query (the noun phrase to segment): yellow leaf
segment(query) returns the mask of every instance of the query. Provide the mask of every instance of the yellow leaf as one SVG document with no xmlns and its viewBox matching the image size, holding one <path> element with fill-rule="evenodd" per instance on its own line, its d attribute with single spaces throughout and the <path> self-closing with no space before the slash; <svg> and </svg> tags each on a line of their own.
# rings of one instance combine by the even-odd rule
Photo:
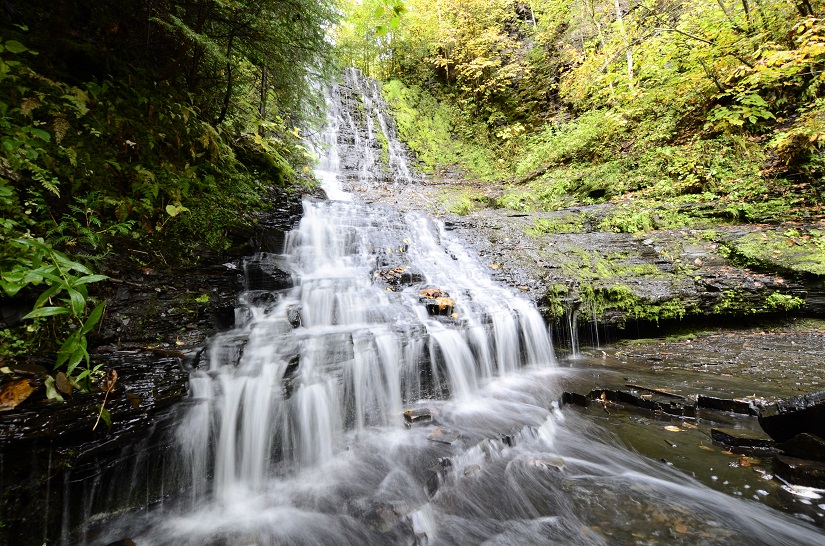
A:
<svg viewBox="0 0 825 546">
<path fill-rule="evenodd" d="M 682 429 L 676 426 L 668 425 L 670 426 L 665 426 L 664 429 L 671 432 L 680 432 L 683 430 Z"/>
</svg>

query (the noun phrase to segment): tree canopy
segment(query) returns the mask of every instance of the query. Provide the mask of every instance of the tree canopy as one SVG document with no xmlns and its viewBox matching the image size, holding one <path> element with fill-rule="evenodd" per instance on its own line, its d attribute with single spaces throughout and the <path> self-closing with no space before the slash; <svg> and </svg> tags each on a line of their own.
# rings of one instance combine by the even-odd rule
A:
<svg viewBox="0 0 825 546">
<path fill-rule="evenodd" d="M 667 173 L 670 193 L 705 192 L 725 195 L 752 180 L 752 195 L 769 193 L 778 179 L 799 178 L 816 186 L 821 176 L 823 64 L 824 60 L 822 6 L 820 1 L 740 0 L 577 0 L 572 2 L 559 0 L 406 0 L 398 24 L 378 32 L 388 2 L 352 2 L 348 22 L 338 34 L 344 51 L 358 51 L 349 61 L 387 80 L 392 79 L 460 109 L 452 121 L 456 136 L 468 132 L 498 150 L 497 176 L 523 179 L 557 166 L 583 162 L 588 166 L 614 164 L 609 170 L 618 180 L 593 182 L 623 192 L 663 183 L 653 173 Z"/>
<path fill-rule="evenodd" d="M 66 0 L 44 3 L 8 0 L 0 11 L 0 174 L 0 288 L 6 297 L 30 298 L 35 309 L 25 330 L 0 329 L 0 355 L 31 351 L 32 339 L 50 349 L 51 337 L 65 338 L 57 360 L 71 371 L 85 357 L 88 364 L 85 337 L 103 312 L 87 286 L 103 279 L 92 270 L 104 267 L 111 251 L 143 264 L 197 262 L 202 256 L 225 250 L 267 205 L 267 194 L 273 186 L 311 183 L 310 158 L 302 144 L 301 131 L 311 125 L 320 108 L 319 82 L 329 75 L 333 60 L 327 33 L 338 17 L 334 2 L 209 0 L 110 2 Z"/>
</svg>

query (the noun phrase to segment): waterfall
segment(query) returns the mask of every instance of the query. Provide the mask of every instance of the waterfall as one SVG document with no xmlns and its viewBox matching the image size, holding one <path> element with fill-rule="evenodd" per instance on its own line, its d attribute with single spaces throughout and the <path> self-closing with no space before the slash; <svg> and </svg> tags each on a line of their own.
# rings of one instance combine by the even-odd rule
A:
<svg viewBox="0 0 825 546">
<path fill-rule="evenodd" d="M 319 166 L 330 201 L 305 200 L 302 221 L 286 238 L 282 254 L 259 254 L 248 259 L 246 289 L 240 296 L 235 329 L 215 336 L 199 366 L 191 372 L 190 399 L 177 432 L 178 451 L 190 484 L 188 493 L 147 518 L 131 516 L 107 524 L 94 543 L 102 546 L 129 535 L 140 545 L 309 544 L 602 544 L 639 542 L 636 531 L 647 533 L 653 543 L 693 544 L 699 541 L 727 544 L 776 543 L 816 544 L 819 532 L 759 505 L 740 506 L 735 499 L 702 486 L 670 468 L 608 444 L 605 433 L 576 414 L 559 411 L 558 370 L 548 332 L 535 307 L 512 290 L 495 283 L 484 266 L 441 223 L 424 215 L 365 205 L 341 189 L 354 182 L 383 180 L 388 172 L 375 166 L 374 118 L 390 143 L 388 150 L 403 150 L 386 120 L 377 115 L 361 116 L 381 105 L 375 84 L 348 70 L 344 83 L 331 91 L 328 143 Z M 408 183 L 401 162 L 390 160 L 393 181 Z M 673 521 L 698 532 L 681 537 L 670 530 Z M 621 522 L 602 533 L 601 529 L 610 521 Z M 282 278 L 292 278 L 291 287 L 281 287 Z"/>
</svg>

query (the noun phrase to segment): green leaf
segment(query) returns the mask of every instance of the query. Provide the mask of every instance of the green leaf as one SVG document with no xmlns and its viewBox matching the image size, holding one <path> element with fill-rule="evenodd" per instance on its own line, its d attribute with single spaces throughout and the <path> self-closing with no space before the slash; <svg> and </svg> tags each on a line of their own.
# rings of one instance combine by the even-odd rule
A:
<svg viewBox="0 0 825 546">
<path fill-rule="evenodd" d="M 375 34 L 380 37 L 384 36 L 388 33 L 388 29 L 385 25 L 379 25 L 375 27 Z"/>
<path fill-rule="evenodd" d="M 88 365 L 89 357 L 87 350 L 83 347 L 78 347 L 71 355 L 68 361 L 67 368 L 67 375 L 70 375 L 80 362 L 85 358 Z"/>
<path fill-rule="evenodd" d="M 47 300 L 60 292 L 64 287 L 57 285 L 52 285 L 40 295 L 34 305 L 34 308 L 37 309 L 41 307 Z"/>
<path fill-rule="evenodd" d="M 85 266 L 77 262 L 71 260 L 63 254 L 54 250 L 53 252 L 56 259 L 60 264 L 62 266 L 67 269 L 74 270 L 87 275 L 91 275 L 93 273 Z"/>
<path fill-rule="evenodd" d="M 86 306 L 86 301 L 80 292 L 71 288 L 68 288 L 68 292 L 70 297 L 70 301 L 72 310 L 72 314 L 76 317 L 82 317 Z"/>
<path fill-rule="evenodd" d="M 397 30 L 399 27 L 400 23 L 400 19 L 398 16 L 394 16 L 389 22 L 389 28 L 393 30 Z"/>
<path fill-rule="evenodd" d="M 34 128 L 30 128 L 31 134 L 40 139 L 48 143 L 51 139 L 51 135 L 47 132 L 41 129 Z"/>
<path fill-rule="evenodd" d="M 93 274 L 91 275 L 87 275 L 76 280 L 72 282 L 72 286 L 76 286 L 82 284 L 86 284 L 98 282 L 108 279 L 109 277 L 105 275 L 97 274 Z"/>
<path fill-rule="evenodd" d="M 68 309 L 64 307 L 41 307 L 41 308 L 34 310 L 21 318 L 24 320 L 26 319 L 37 318 L 60 315 L 69 313 Z"/>
<path fill-rule="evenodd" d="M 80 331 L 77 331 L 69 336 L 58 351 L 55 368 L 58 368 L 64 364 L 69 358 L 79 347 L 78 338 Z"/>
<path fill-rule="evenodd" d="M 84 335 L 92 330 L 99 321 L 102 316 L 103 312 L 105 308 L 106 302 L 104 301 L 97 305 L 89 315 L 84 324 L 80 332 Z"/>
<path fill-rule="evenodd" d="M 6 50 L 10 52 L 16 54 L 20 54 L 29 50 L 24 45 L 19 42 L 15 40 L 8 40 L 4 45 Z"/>
</svg>

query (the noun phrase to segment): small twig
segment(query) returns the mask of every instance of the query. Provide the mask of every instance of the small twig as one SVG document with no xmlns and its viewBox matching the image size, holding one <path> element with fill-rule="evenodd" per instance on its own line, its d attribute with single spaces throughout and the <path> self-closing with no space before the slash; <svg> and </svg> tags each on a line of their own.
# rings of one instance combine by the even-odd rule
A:
<svg viewBox="0 0 825 546">
<path fill-rule="evenodd" d="M 102 417 L 108 397 L 108 396 L 115 386 L 117 379 L 117 373 L 115 369 L 111 369 L 107 375 L 104 381 L 104 385 L 107 387 L 105 392 L 104 399 L 100 406 L 100 410 L 96 421 L 94 426 L 92 430 L 95 431 Z"/>
</svg>

